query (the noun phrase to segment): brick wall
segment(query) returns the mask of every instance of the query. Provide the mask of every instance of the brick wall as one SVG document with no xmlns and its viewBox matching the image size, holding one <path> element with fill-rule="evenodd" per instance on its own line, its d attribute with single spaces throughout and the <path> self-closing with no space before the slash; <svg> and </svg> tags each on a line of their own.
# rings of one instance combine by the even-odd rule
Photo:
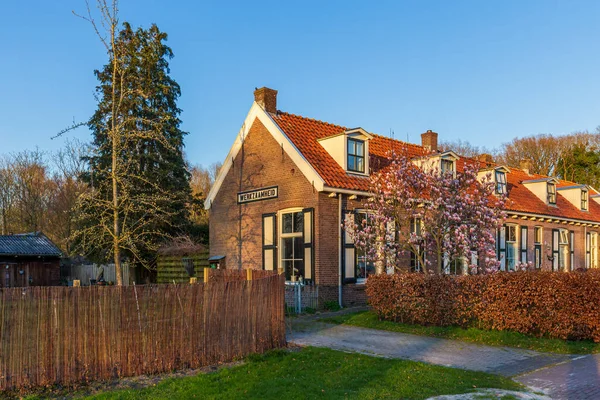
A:
<svg viewBox="0 0 600 400">
<path fill-rule="evenodd" d="M 210 255 L 225 255 L 227 268 L 245 268 L 262 269 L 262 215 L 266 213 L 275 213 L 282 209 L 298 207 L 318 207 L 318 194 L 293 162 L 257 118 L 252 125 L 244 143 L 243 148 L 238 154 L 210 208 Z M 256 189 L 275 185 L 279 186 L 278 198 L 237 205 L 237 192 Z M 232 159 L 224 162 L 231 163 Z"/>
<path fill-rule="evenodd" d="M 534 245 L 535 247 L 534 227 L 538 226 L 542 227 L 542 270 L 552 271 L 552 262 L 547 256 L 552 256 L 552 229 L 564 229 L 574 232 L 574 268 L 585 268 L 585 248 L 586 232 L 596 232 L 596 230 L 582 226 L 549 222 L 542 222 L 511 218 L 507 218 L 505 224 L 515 224 L 520 226 L 524 226 L 528 227 L 527 252 L 528 261 L 534 262 Z"/>
<path fill-rule="evenodd" d="M 339 214 L 340 197 L 329 197 L 329 193 L 318 193 L 257 118 L 250 129 L 243 147 L 234 161 L 226 159 L 226 163 L 233 163 L 210 209 L 210 255 L 225 255 L 227 268 L 262 268 L 262 215 L 268 213 L 276 213 L 282 209 L 311 207 L 315 209 L 314 219 L 315 283 L 320 286 L 319 296 L 321 301 L 338 301 L 340 227 Z M 528 260 L 534 262 L 534 226 L 543 226 L 543 241 L 552 244 L 552 229 L 561 228 L 575 231 L 575 243 L 574 264 L 576 268 L 585 266 L 585 228 L 581 226 L 509 218 L 506 222 L 528 227 Z M 279 187 L 279 198 L 238 205 L 236 193 L 275 185 Z M 343 288 L 344 305 L 365 304 L 366 298 L 363 284 L 345 284 Z M 350 200 L 348 195 L 341 195 L 343 211 L 361 208 L 363 199 Z M 547 258 L 548 248 L 542 245 L 543 269 L 551 269 L 552 263 Z M 409 269 L 409 256 L 398 264 Z"/>
</svg>

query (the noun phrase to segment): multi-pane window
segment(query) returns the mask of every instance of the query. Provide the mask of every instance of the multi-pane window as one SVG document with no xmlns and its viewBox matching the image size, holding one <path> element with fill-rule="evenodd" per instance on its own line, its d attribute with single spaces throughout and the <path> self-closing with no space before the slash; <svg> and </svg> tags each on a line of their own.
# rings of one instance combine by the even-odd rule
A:
<svg viewBox="0 0 600 400">
<path fill-rule="evenodd" d="M 368 276 L 375 273 L 375 267 L 372 261 L 369 260 L 367 254 L 370 249 L 366 248 L 356 248 L 356 277 L 358 282 L 363 281 L 368 278 Z M 371 217 L 368 213 L 363 211 L 356 212 L 356 222 L 359 227 L 363 227 L 368 225 L 372 223 Z"/>
<path fill-rule="evenodd" d="M 591 232 L 590 237 L 590 268 L 598 268 L 598 233 L 596 232 Z"/>
<path fill-rule="evenodd" d="M 517 252 L 518 248 L 517 235 L 517 225 L 506 225 L 506 267 L 508 271 L 515 270 L 517 261 Z"/>
<path fill-rule="evenodd" d="M 581 193 L 581 209 L 584 210 L 588 210 L 588 191 L 586 190 L 582 190 Z"/>
<path fill-rule="evenodd" d="M 291 212 L 282 214 L 281 225 L 281 233 L 280 237 L 281 245 L 281 266 L 284 268 L 287 280 L 298 280 L 301 276 L 305 277 L 304 263 L 303 223 L 304 221 L 303 211 Z"/>
<path fill-rule="evenodd" d="M 447 159 L 442 159 L 441 162 L 441 171 L 443 174 L 450 173 L 454 173 L 454 161 Z"/>
<path fill-rule="evenodd" d="M 354 172 L 365 173 L 365 145 L 363 141 L 349 138 L 347 143 L 348 149 L 347 169 Z"/>
<path fill-rule="evenodd" d="M 556 204 L 556 185 L 553 183 L 547 183 L 547 195 L 548 203 L 551 204 Z"/>
<path fill-rule="evenodd" d="M 411 252 L 411 257 L 410 262 L 411 270 L 419 272 L 422 270 L 422 262 L 423 252 L 420 245 L 416 245 L 416 252 Z M 422 220 L 419 218 L 412 218 L 410 226 L 411 230 L 411 234 L 415 234 L 417 237 L 421 237 L 422 227 Z"/>
<path fill-rule="evenodd" d="M 499 171 L 495 171 L 496 189 L 496 194 L 505 194 L 507 193 L 506 176 L 505 172 Z"/>
<path fill-rule="evenodd" d="M 558 267 L 559 271 L 566 271 L 570 254 L 569 237 L 569 231 L 566 229 L 559 229 L 559 252 Z"/>
</svg>

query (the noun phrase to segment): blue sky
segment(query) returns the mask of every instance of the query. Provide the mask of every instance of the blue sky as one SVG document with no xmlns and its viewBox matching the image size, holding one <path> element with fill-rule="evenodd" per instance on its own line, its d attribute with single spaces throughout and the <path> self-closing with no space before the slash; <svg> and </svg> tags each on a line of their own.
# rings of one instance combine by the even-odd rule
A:
<svg viewBox="0 0 600 400">
<path fill-rule="evenodd" d="M 440 133 L 440 140 L 464 140 L 490 149 L 514 138 L 539 133 L 565 134 L 576 130 L 594 130 L 600 123 L 600 31 L 598 27 L 600 1 L 376 1 L 346 1 L 258 2 L 122 0 L 120 18 L 138 27 L 155 23 L 170 36 L 168 42 L 176 56 L 171 62 L 171 73 L 181 86 L 182 128 L 189 132 L 185 150 L 191 162 L 206 165 L 224 159 L 253 100 L 253 88 L 267 86 L 279 90 L 278 109 L 385 135 L 393 129 L 396 138 L 418 142 L 420 133 L 430 128 Z M 93 70 L 106 63 L 106 55 L 89 24 L 73 16 L 70 10 L 85 11 L 84 0 L 28 1 L 3 1 L 0 25 L 4 54 L 0 67 L 0 154 L 36 147 L 46 151 L 60 148 L 66 139 L 50 140 L 54 134 L 75 120 L 86 120 L 95 110 Z M 86 128 L 65 136 L 89 141 L 90 135 Z"/>
</svg>

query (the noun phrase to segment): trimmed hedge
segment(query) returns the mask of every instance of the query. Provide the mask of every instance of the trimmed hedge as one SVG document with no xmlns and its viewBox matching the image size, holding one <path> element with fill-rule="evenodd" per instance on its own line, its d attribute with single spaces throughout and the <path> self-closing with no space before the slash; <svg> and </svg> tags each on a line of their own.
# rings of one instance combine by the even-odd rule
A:
<svg viewBox="0 0 600 400">
<path fill-rule="evenodd" d="M 370 305 L 381 319 L 405 323 L 425 325 L 473 327 L 492 330 L 510 330 L 529 335 L 572 340 L 592 340 L 600 343 L 600 270 L 590 270 L 585 272 L 562 273 L 558 272 L 518 272 L 463 276 L 427 275 L 416 273 L 406 273 L 372 276 L 368 278 L 366 291 Z"/>
</svg>

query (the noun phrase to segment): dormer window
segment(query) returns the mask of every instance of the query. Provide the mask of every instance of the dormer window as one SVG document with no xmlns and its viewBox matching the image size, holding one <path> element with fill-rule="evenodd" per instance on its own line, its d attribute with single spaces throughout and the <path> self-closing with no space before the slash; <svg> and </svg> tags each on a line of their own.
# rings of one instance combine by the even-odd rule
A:
<svg viewBox="0 0 600 400">
<path fill-rule="evenodd" d="M 495 192 L 497 194 L 507 194 L 506 174 L 504 171 L 496 170 L 495 173 L 495 179 L 496 183 Z"/>
<path fill-rule="evenodd" d="M 547 199 L 548 203 L 553 205 L 556 204 L 556 186 L 554 183 L 548 182 L 547 185 Z"/>
<path fill-rule="evenodd" d="M 364 141 L 352 138 L 348 138 L 347 142 L 348 154 L 347 163 L 347 167 L 348 171 L 361 173 L 365 173 L 365 148 Z"/>
<path fill-rule="evenodd" d="M 442 174 L 445 174 L 450 173 L 454 174 L 455 169 L 454 166 L 455 164 L 453 160 L 449 159 L 442 159 L 441 162 L 441 170 Z"/>
<path fill-rule="evenodd" d="M 588 209 L 588 191 L 586 190 L 582 190 L 581 193 L 581 209 L 585 211 L 589 210 Z"/>
</svg>

